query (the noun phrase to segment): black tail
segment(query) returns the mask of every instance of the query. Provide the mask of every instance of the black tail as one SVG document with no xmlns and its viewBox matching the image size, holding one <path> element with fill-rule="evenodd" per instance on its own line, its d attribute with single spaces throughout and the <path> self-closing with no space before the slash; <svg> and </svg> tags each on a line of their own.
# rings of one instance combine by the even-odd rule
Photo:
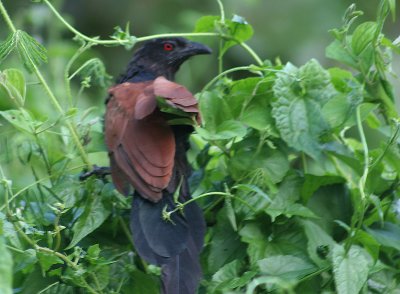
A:
<svg viewBox="0 0 400 294">
<path fill-rule="evenodd" d="M 175 208 L 172 195 L 165 193 L 161 201 L 157 203 L 153 203 L 144 199 L 138 195 L 134 196 L 131 218 L 131 227 L 135 247 L 140 256 L 148 262 L 162 267 L 162 284 L 161 288 L 163 294 L 195 294 L 202 274 L 199 259 L 199 255 L 203 245 L 203 241 L 205 230 L 205 224 L 202 212 L 195 202 L 188 204 L 185 208 L 183 213 L 177 212 L 171 215 L 171 221 L 166 221 L 162 219 L 162 211 L 167 206 L 169 211 Z"/>
</svg>

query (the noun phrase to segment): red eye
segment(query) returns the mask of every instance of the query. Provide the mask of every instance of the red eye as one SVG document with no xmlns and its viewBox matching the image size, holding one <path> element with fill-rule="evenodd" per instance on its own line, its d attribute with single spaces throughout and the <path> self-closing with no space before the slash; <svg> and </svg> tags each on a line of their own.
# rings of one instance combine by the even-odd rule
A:
<svg viewBox="0 0 400 294">
<path fill-rule="evenodd" d="M 165 43 L 163 47 L 165 51 L 172 51 L 174 49 L 174 45 L 170 43 Z"/>
</svg>

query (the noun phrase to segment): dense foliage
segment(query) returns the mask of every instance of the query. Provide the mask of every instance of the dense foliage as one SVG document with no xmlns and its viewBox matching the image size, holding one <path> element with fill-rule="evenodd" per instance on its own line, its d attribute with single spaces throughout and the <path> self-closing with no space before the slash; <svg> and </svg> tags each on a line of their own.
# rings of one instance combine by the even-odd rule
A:
<svg viewBox="0 0 400 294">
<path fill-rule="evenodd" d="M 392 75 L 391 55 L 400 53 L 399 41 L 393 41 L 383 35 L 384 22 L 395 12 L 395 0 L 380 0 L 375 21 L 365 21 L 353 4 L 345 13 L 342 27 L 332 30 L 333 41 L 326 50 L 326 55 L 337 62 L 338 67 L 324 69 L 316 59 L 299 66 L 261 59 L 245 42 L 254 35 L 252 27 L 239 15 L 227 20 L 220 0 L 221 15 L 205 16 L 198 20 L 194 32 L 183 35 L 213 38 L 219 42 L 218 62 L 219 74 L 197 94 L 203 121 L 191 138 L 190 159 L 194 167 L 191 183 L 193 194 L 205 212 L 208 228 L 202 259 L 204 275 L 200 293 L 400 293 L 400 186 L 399 121 L 390 79 Z M 126 29 L 117 28 L 110 40 L 87 37 L 70 26 L 48 0 L 43 0 L 44 5 L 60 20 L 62 30 L 66 28 L 77 34 L 75 40 L 61 48 L 48 46 L 54 51 L 67 49 L 68 59 L 52 58 L 44 46 L 26 32 L 16 28 L 0 0 L 0 11 L 11 33 L 0 45 L 0 98 L 8 100 L 8 106 L 1 111 L 0 214 L 0 293 L 158 293 L 157 276 L 160 270 L 146 264 L 135 254 L 128 227 L 130 200 L 118 194 L 108 178 L 79 181 L 80 171 L 108 163 L 102 136 L 102 110 L 80 103 L 79 98 L 82 94 L 105 93 L 110 79 L 101 60 L 91 54 L 91 47 L 97 45 L 123 45 L 130 49 L 134 44 L 157 36 L 135 37 Z M 233 46 L 241 46 L 254 60 L 256 64 L 223 70 L 223 55 Z M 228 77 L 235 71 L 248 72 L 247 77 L 235 80 Z M 78 89 L 72 83 L 77 80 L 81 83 Z"/>
</svg>

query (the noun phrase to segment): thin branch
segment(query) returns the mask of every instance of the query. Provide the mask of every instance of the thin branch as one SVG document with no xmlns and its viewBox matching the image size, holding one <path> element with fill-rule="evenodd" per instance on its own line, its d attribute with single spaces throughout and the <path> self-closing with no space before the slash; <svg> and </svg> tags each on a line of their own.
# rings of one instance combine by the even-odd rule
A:
<svg viewBox="0 0 400 294">
<path fill-rule="evenodd" d="M 6 203 L 0 207 L 0 211 L 4 210 L 5 209 L 7 204 L 11 203 L 13 201 L 24 192 L 37 185 L 42 182 L 51 178 L 59 175 L 62 172 L 57 173 L 53 173 L 51 176 L 47 176 L 40 179 L 26 186 L 11 196 Z M 85 165 L 78 165 L 80 166 L 73 167 L 66 170 L 63 170 L 62 173 L 66 173 L 67 172 L 78 169 L 81 169 L 87 166 Z"/>
<path fill-rule="evenodd" d="M 53 105 L 60 114 L 64 116 L 64 111 L 60 104 L 41 73 L 34 62 L 31 59 L 29 55 L 27 55 L 28 60 L 33 69 L 33 71 L 49 97 Z M 82 143 L 81 143 L 79 138 L 78 133 L 75 127 L 70 121 L 66 121 L 66 125 L 70 132 L 73 140 L 78 149 L 78 151 L 83 161 L 87 166 L 88 168 L 92 168 L 87 154 L 83 147 Z M 5 8 L 0 0 L 0 11 L 9 27 L 12 32 L 15 33 L 16 29 L 11 20 Z M 23 43 L 20 43 L 24 51 L 28 52 L 29 50 L 25 48 Z M 47 0 L 43 0 L 47 3 L 55 10 L 55 9 Z"/>
<path fill-rule="evenodd" d="M 240 46 L 246 50 L 254 59 L 258 65 L 263 65 L 261 58 L 255 53 L 253 49 L 245 43 L 236 40 L 228 37 L 216 32 L 197 32 L 195 33 L 176 33 L 156 34 L 148 36 L 140 37 L 134 39 L 134 42 L 137 43 L 157 38 L 180 37 L 215 37 L 226 38 L 235 41 Z M 67 22 L 48 0 L 43 0 L 44 2 L 50 9 L 54 14 L 70 31 L 80 38 L 94 45 L 127 45 L 132 43 L 132 41 L 128 39 L 122 40 L 111 39 L 107 40 L 102 40 L 96 37 L 93 38 L 83 34 L 80 32 Z M 221 21 L 224 22 L 225 18 L 225 14 L 221 0 L 217 0 L 220 7 L 221 13 Z"/>
<path fill-rule="evenodd" d="M 12 33 L 15 33 L 16 31 L 16 29 L 5 8 L 3 5 L 2 1 L 0 0 L 0 11 L 7 25 Z"/>
<path fill-rule="evenodd" d="M 225 13 L 223 4 L 221 0 L 217 0 L 217 2 L 219 6 L 221 18 L 221 22 L 224 23 L 225 21 Z"/>
<path fill-rule="evenodd" d="M 238 44 L 248 52 L 254 59 L 258 64 L 259 66 L 263 66 L 264 64 L 262 60 L 261 59 L 250 46 L 243 42 L 238 42 Z"/>
</svg>

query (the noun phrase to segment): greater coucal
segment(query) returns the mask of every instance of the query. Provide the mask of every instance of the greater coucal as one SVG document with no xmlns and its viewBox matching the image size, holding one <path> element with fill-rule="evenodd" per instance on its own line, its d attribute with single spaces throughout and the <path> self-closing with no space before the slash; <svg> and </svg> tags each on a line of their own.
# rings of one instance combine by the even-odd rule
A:
<svg viewBox="0 0 400 294">
<path fill-rule="evenodd" d="M 195 119 L 199 120 L 197 101 L 187 89 L 173 81 L 175 74 L 183 62 L 193 55 L 212 53 L 210 49 L 204 45 L 181 38 L 162 38 L 149 41 L 136 51 L 125 72 L 114 87 L 110 88 L 105 118 L 105 138 L 109 153 L 112 180 L 119 192 L 129 195 L 133 186 L 134 191 L 131 215 L 131 227 L 135 247 L 139 255 L 148 262 L 162 267 L 161 293 L 176 294 L 186 294 L 195 293 L 201 277 L 199 255 L 202 248 L 205 230 L 205 224 L 201 210 L 195 202 L 186 205 L 183 210 L 172 214 L 170 221 L 164 220 L 162 215 L 165 209 L 169 211 L 176 207 L 176 199 L 182 203 L 191 198 L 188 183 L 191 169 L 186 157 L 186 152 L 189 147 L 188 138 L 194 128 L 189 125 L 169 125 L 165 113 L 161 112 L 157 104 L 158 99 L 163 99 L 168 105 L 192 114 Z"/>
</svg>

